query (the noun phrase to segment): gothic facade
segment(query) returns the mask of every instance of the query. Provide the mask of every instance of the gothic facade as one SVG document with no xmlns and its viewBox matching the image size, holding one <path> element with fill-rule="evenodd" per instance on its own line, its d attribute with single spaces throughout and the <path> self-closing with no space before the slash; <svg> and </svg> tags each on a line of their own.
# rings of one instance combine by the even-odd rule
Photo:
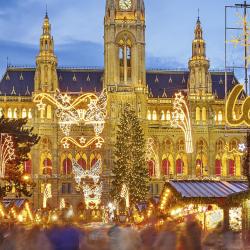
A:
<svg viewBox="0 0 250 250">
<path fill-rule="evenodd" d="M 243 128 L 230 128 L 225 121 L 225 96 L 238 82 L 233 72 L 227 72 L 226 77 L 224 71 L 209 71 L 210 63 L 206 55 L 206 43 L 203 37 L 203 32 L 199 18 L 196 24 L 192 46 L 192 55 L 189 61 L 187 70 L 146 70 L 145 61 L 145 9 L 143 0 L 106 0 L 106 6 L 104 24 L 104 69 L 96 69 L 60 68 L 54 50 L 54 44 L 49 19 L 47 13 L 44 19 L 42 34 L 40 40 L 40 50 L 36 60 L 36 67 L 30 68 L 8 66 L 0 84 L 0 112 L 9 118 L 28 117 L 29 123 L 41 137 L 40 143 L 33 148 L 29 160 L 23 165 L 23 171 L 31 175 L 36 184 L 34 194 L 31 199 L 36 208 L 42 206 L 42 194 L 45 183 L 52 183 L 52 197 L 49 201 L 50 206 L 58 206 L 61 198 L 77 207 L 82 201 L 82 194 L 75 189 L 75 183 L 72 173 L 72 160 L 74 159 L 85 169 L 90 169 L 98 159 L 102 159 L 102 177 L 105 183 L 103 196 L 107 197 L 110 185 L 111 171 L 113 164 L 113 148 L 116 138 L 116 128 L 123 108 L 126 103 L 130 103 L 136 111 L 144 130 L 146 140 L 153 144 L 153 150 L 148 157 L 148 169 L 151 180 L 150 195 L 158 196 L 166 179 L 190 179 L 199 178 L 242 179 L 241 157 L 238 153 L 238 145 L 244 141 L 245 132 Z M 57 118 L 54 113 L 55 107 L 48 104 L 45 111 L 38 111 L 32 100 L 35 94 L 42 92 L 54 93 L 58 89 L 63 92 L 71 93 L 76 95 L 89 92 L 100 93 L 103 88 L 107 89 L 108 96 L 107 115 L 106 123 L 103 135 L 105 142 L 102 148 L 98 149 L 92 146 L 84 150 L 74 147 L 66 149 L 61 145 L 60 140 L 62 134 L 59 128 Z M 184 93 L 188 102 L 191 121 L 194 151 L 191 155 L 186 153 L 184 134 L 179 128 L 171 128 L 174 94 L 180 91 Z M 89 132 L 88 128 L 80 126 L 73 129 L 72 134 L 75 138 L 88 137 Z M 233 115 L 240 116 L 240 108 Z"/>
</svg>

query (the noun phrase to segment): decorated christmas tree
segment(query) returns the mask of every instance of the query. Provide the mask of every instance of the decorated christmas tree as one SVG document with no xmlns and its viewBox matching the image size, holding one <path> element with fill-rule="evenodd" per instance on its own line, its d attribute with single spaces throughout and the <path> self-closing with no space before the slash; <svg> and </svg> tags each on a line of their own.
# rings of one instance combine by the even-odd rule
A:
<svg viewBox="0 0 250 250">
<path fill-rule="evenodd" d="M 27 119 L 7 119 L 2 116 L 0 119 L 0 130 L 1 140 L 6 135 L 10 136 L 13 143 L 13 148 L 14 156 L 6 165 L 5 174 L 2 182 L 0 188 L 0 198 L 6 196 L 6 192 L 12 190 L 10 189 L 15 188 L 17 197 L 22 195 L 22 194 L 26 196 L 30 196 L 31 194 L 29 190 L 33 183 L 24 178 L 24 174 L 22 170 L 22 164 L 29 159 L 28 154 L 33 146 L 39 142 L 39 136 L 33 133 L 33 128 L 26 128 Z M 5 149 L 3 148 L 1 151 Z"/>
<path fill-rule="evenodd" d="M 125 107 L 120 120 L 120 124 L 118 125 L 117 136 L 115 147 L 115 156 L 114 167 L 112 171 L 113 175 L 112 188 L 111 194 L 113 199 L 120 201 L 121 199 L 121 193 L 123 185 L 125 184 L 128 190 L 130 204 L 135 204 L 138 202 L 145 200 L 148 192 L 148 185 L 149 179 L 148 172 L 146 167 L 145 152 L 145 141 L 143 131 L 135 112 L 128 104 Z"/>
</svg>

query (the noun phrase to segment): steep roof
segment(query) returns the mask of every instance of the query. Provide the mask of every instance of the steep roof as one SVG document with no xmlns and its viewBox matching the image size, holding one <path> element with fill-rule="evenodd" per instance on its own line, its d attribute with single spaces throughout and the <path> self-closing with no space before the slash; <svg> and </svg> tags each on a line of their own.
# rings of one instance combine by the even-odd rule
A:
<svg viewBox="0 0 250 250">
<path fill-rule="evenodd" d="M 57 71 L 60 91 L 79 92 L 100 92 L 102 88 L 104 69 L 93 68 L 85 69 L 81 68 L 81 69 L 58 68 Z M 187 90 L 188 79 L 189 75 L 189 71 L 159 70 L 147 70 L 146 79 L 149 91 L 149 97 L 158 98 L 168 97 L 169 98 L 173 97 L 176 92 L 180 90 Z M 35 68 L 22 68 L 8 67 L 0 83 L 0 95 L 15 96 L 30 96 L 34 90 L 34 84 Z M 211 72 L 212 80 L 212 90 L 218 99 L 224 99 L 225 95 L 225 72 Z M 227 77 L 228 92 L 232 89 L 235 84 L 239 84 L 233 72 L 228 72 Z"/>
</svg>

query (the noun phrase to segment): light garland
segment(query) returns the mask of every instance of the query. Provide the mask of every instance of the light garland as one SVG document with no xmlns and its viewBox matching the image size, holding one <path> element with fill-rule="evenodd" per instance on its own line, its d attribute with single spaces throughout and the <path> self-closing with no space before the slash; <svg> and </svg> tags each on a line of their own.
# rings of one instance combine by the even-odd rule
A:
<svg viewBox="0 0 250 250">
<path fill-rule="evenodd" d="M 172 112 L 172 116 L 171 125 L 173 127 L 179 127 L 184 132 L 186 149 L 186 153 L 191 154 L 189 153 L 193 153 L 193 146 L 192 133 L 191 122 L 189 113 L 189 109 L 185 100 L 184 97 L 180 91 L 179 93 L 175 94 L 175 99 L 173 104 L 173 108 L 174 112 Z"/>
<path fill-rule="evenodd" d="M 103 143 L 104 143 L 104 139 L 103 138 L 99 136 L 94 136 L 96 137 L 92 137 L 90 140 L 86 141 L 86 139 L 83 140 L 82 137 L 80 138 L 79 142 L 73 138 L 71 137 L 63 137 L 61 140 L 61 142 L 64 148 L 69 148 L 70 144 L 71 143 L 82 149 L 86 148 L 95 143 L 96 148 L 101 148 Z"/>
<path fill-rule="evenodd" d="M 14 144 L 11 136 L 7 134 L 3 134 L 2 132 L 1 137 L 1 143 L 0 160 L 1 165 L 0 168 L 0 178 L 3 178 L 5 175 L 6 164 L 15 159 L 15 155 Z"/>
<path fill-rule="evenodd" d="M 43 194 L 43 208 L 46 208 L 47 206 L 47 200 L 50 198 L 52 198 L 51 184 L 49 183 L 48 182 L 45 186 Z"/>
<path fill-rule="evenodd" d="M 78 185 L 79 188 L 80 186 L 82 190 L 84 195 L 86 206 L 86 207 L 91 209 L 94 208 L 98 208 L 101 202 L 101 198 L 102 194 L 103 184 L 100 180 L 101 168 L 102 163 L 100 159 L 96 162 L 94 166 L 89 170 L 85 170 L 77 163 L 75 159 L 73 159 L 73 173 L 75 177 L 75 180 Z M 85 180 L 90 178 L 94 181 L 94 185 L 90 186 Z"/>
<path fill-rule="evenodd" d="M 155 148 L 154 139 L 152 138 L 148 138 L 146 146 L 146 161 L 149 161 L 153 158 L 155 162 L 155 176 L 156 178 L 160 178 L 160 167 L 159 158 L 157 154 L 154 149 Z"/>
<path fill-rule="evenodd" d="M 246 150 L 246 146 L 243 142 L 242 144 L 239 144 L 239 151 L 244 152 Z"/>
<path fill-rule="evenodd" d="M 40 93 L 34 96 L 34 102 L 37 103 L 38 110 L 45 110 L 46 106 L 45 101 L 51 104 L 56 107 L 55 113 L 59 120 L 58 122 L 61 129 L 65 136 L 62 140 L 63 146 L 68 149 L 70 141 L 73 144 L 82 148 L 86 148 L 93 143 L 96 142 L 96 147 L 99 148 L 101 147 L 104 141 L 100 135 L 103 131 L 107 112 L 106 108 L 107 106 L 107 93 L 105 88 L 99 97 L 92 93 L 86 93 L 71 101 L 71 96 L 62 93 L 58 90 L 53 96 L 47 93 Z M 95 136 L 86 143 L 86 139 L 82 136 L 80 140 L 80 144 L 75 140 L 69 136 L 73 125 L 78 125 L 79 127 L 80 123 L 84 125 L 89 125 L 93 126 Z M 87 105 L 87 110 L 83 116 L 79 115 L 83 105 Z"/>
</svg>

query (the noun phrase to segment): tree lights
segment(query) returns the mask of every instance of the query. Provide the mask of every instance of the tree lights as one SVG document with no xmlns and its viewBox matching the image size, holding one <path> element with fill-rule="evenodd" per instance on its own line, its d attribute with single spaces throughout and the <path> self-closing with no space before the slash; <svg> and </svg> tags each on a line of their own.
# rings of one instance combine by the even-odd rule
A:
<svg viewBox="0 0 250 250">
<path fill-rule="evenodd" d="M 15 153 L 13 141 L 11 136 L 7 134 L 1 134 L 1 143 L 0 160 L 0 178 L 3 178 L 5 175 L 6 164 L 7 164 L 11 161 L 15 159 Z"/>
<path fill-rule="evenodd" d="M 65 136 L 61 141 L 64 147 L 64 148 L 68 148 L 71 143 L 81 148 L 85 148 L 89 146 L 93 143 L 95 143 L 96 147 L 99 148 L 101 147 L 104 141 L 100 135 L 104 128 L 105 120 L 106 116 L 107 96 L 106 90 L 104 89 L 99 97 L 91 93 L 87 93 L 80 96 L 73 100 L 71 96 L 66 93 L 64 94 L 57 90 L 54 95 L 47 93 L 42 93 L 36 94 L 33 101 L 38 104 L 37 105 L 39 111 L 45 110 L 46 106 L 46 102 L 51 104 L 56 107 L 55 113 L 57 117 L 60 128 Z M 73 125 L 80 125 L 80 124 L 93 126 L 95 136 L 89 140 L 83 137 L 80 138 L 80 144 L 74 139 L 70 136 L 71 129 Z M 81 112 L 83 107 L 85 107 L 84 112 Z"/>
<path fill-rule="evenodd" d="M 186 152 L 189 153 L 193 153 L 193 146 L 192 135 L 191 122 L 190 118 L 189 111 L 187 104 L 181 92 L 180 92 L 176 94 L 175 95 L 175 99 L 173 105 L 174 112 L 172 114 L 171 126 L 174 127 L 179 127 L 183 131 L 185 136 Z"/>
</svg>

